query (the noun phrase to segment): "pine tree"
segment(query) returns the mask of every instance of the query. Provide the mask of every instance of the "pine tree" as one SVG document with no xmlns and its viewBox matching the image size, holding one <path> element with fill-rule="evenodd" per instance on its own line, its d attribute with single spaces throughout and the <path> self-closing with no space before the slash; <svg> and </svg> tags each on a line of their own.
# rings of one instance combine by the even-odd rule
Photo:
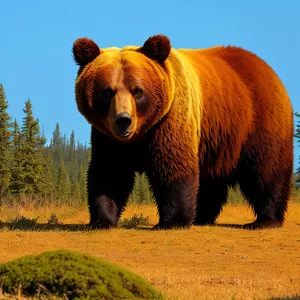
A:
<svg viewBox="0 0 300 300">
<path fill-rule="evenodd" d="M 76 155 L 75 137 L 74 130 L 72 130 L 70 138 L 69 149 L 69 158 L 71 161 L 76 159 L 75 155 Z"/>
<path fill-rule="evenodd" d="M 5 90 L 2 84 L 0 84 L 0 197 L 7 195 L 9 188 L 11 176 L 11 170 L 10 172 L 11 164 L 11 142 L 10 144 L 11 134 L 10 128 L 11 126 L 11 119 L 7 112 L 8 104 L 6 100 Z"/>
<path fill-rule="evenodd" d="M 59 166 L 59 164 L 63 159 L 64 149 L 62 148 L 63 144 L 63 141 L 61 137 L 60 128 L 59 123 L 56 123 L 55 129 L 53 133 L 52 141 L 51 146 L 53 161 L 56 168 L 60 167 Z"/>
<path fill-rule="evenodd" d="M 55 147 L 59 147 L 61 145 L 61 141 L 60 130 L 59 123 L 56 123 L 56 125 L 55 129 L 53 133 L 53 146 Z"/>
<path fill-rule="evenodd" d="M 75 184 L 75 186 L 73 198 L 76 202 L 81 202 L 82 198 L 81 192 L 80 185 L 77 181 Z"/>
<path fill-rule="evenodd" d="M 145 173 L 139 174 L 136 173 L 135 178 L 135 182 L 134 187 L 132 193 L 132 199 L 134 203 L 139 204 L 148 204 L 153 202 L 154 197 L 152 191 L 151 191 L 149 182 L 147 177 Z"/>
<path fill-rule="evenodd" d="M 83 165 L 81 165 L 79 169 L 78 177 L 77 181 L 79 186 L 80 194 L 80 200 L 84 200 L 83 201 L 87 199 L 87 184 L 86 179 L 87 181 L 86 171 L 87 167 Z"/>
<path fill-rule="evenodd" d="M 13 156 L 11 172 L 11 177 L 10 192 L 13 194 L 19 195 L 23 189 L 24 187 L 23 177 L 24 177 L 23 173 L 23 169 L 21 165 L 22 163 L 22 149 L 23 141 L 19 126 L 16 120 L 15 120 L 13 124 L 12 152 Z"/>
<path fill-rule="evenodd" d="M 56 195 L 56 170 L 54 166 L 53 159 L 48 149 L 44 149 L 43 152 L 43 160 L 42 171 L 39 183 L 39 192 L 43 197 L 46 200 L 52 200 Z"/>
<path fill-rule="evenodd" d="M 63 161 L 61 161 L 59 168 L 58 167 L 56 186 L 57 192 L 57 194 L 60 199 L 67 200 L 70 198 L 71 192 L 71 185 L 70 181 L 69 176 L 65 168 Z"/>
<path fill-rule="evenodd" d="M 40 190 L 39 182 L 42 174 L 43 168 L 43 160 L 42 151 L 45 141 L 40 135 L 40 130 L 39 123 L 38 119 L 34 119 L 32 109 L 32 105 L 30 99 L 25 102 L 25 110 L 24 108 L 25 117 L 23 118 L 22 135 L 23 139 L 22 152 L 22 161 L 21 165 L 23 169 L 23 178 L 24 186 L 21 192 L 24 194 L 34 194 L 38 195 L 41 191 Z"/>
<path fill-rule="evenodd" d="M 296 126 L 295 138 L 296 138 L 298 143 L 300 144 L 300 119 L 299 119 Z M 297 168 L 295 176 L 296 176 L 296 183 L 300 184 L 300 155 L 299 157 L 299 167 Z M 300 118 L 300 114 L 299 113 L 295 113 L 296 117 Z"/>
<path fill-rule="evenodd" d="M 74 199 L 77 199 L 75 198 L 79 195 L 74 195 L 79 192 L 78 191 L 79 188 L 78 187 L 76 192 L 76 187 L 78 168 L 78 164 L 76 152 L 75 137 L 75 136 L 73 129 L 70 137 L 70 141 L 68 144 L 68 155 L 67 157 L 68 171 L 71 183 L 71 192 Z"/>
</svg>

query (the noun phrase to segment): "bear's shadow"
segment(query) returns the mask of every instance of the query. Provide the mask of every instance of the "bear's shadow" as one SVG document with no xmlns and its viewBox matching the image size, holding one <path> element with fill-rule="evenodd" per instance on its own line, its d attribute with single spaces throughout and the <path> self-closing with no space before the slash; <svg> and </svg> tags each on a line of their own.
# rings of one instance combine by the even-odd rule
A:
<svg viewBox="0 0 300 300">
<path fill-rule="evenodd" d="M 139 230 L 146 230 L 151 231 L 153 226 L 143 227 L 142 226 L 132 227 L 118 226 L 114 228 L 109 229 L 105 228 L 92 228 L 87 224 L 69 224 L 59 223 L 55 224 L 43 223 L 32 223 L 28 222 L 24 223 L 18 222 L 0 222 L 0 230 L 16 231 L 33 231 L 37 232 L 42 231 L 40 232 L 47 231 L 59 231 L 74 232 L 78 232 L 83 231 L 81 232 L 95 231 L 99 230 L 100 231 L 104 231 L 117 229 L 134 230 L 132 229 Z"/>
<path fill-rule="evenodd" d="M 91 229 L 88 224 L 66 224 L 60 223 L 56 224 L 40 223 L 28 224 L 24 223 L 6 222 L 0 222 L 0 230 L 7 230 L 12 231 L 16 230 L 21 231 L 37 231 L 35 232 L 44 231 L 67 231 L 71 232 L 86 231 L 93 231 L 97 230 L 106 231 L 109 229 Z M 153 231 L 153 226 L 141 226 L 133 227 L 117 226 L 117 227 L 109 230 L 118 229 L 133 230 L 149 231 Z M 244 229 L 243 225 L 235 224 L 228 224 L 220 223 L 218 224 L 209 225 L 209 227 L 221 227 L 239 229 Z M 176 230 L 176 229 L 180 230 L 182 228 L 175 228 L 173 229 L 161 229 L 164 230 Z M 196 227 L 201 228 L 201 225 Z"/>
<path fill-rule="evenodd" d="M 22 231 L 68 231 L 72 232 L 79 231 L 88 231 L 89 229 L 87 225 L 85 224 L 64 224 L 60 223 L 56 224 L 40 223 L 28 224 L 24 224 L 20 223 L 20 224 L 12 222 L 0 222 L 0 230 L 8 230 L 13 231 L 15 230 Z"/>
</svg>

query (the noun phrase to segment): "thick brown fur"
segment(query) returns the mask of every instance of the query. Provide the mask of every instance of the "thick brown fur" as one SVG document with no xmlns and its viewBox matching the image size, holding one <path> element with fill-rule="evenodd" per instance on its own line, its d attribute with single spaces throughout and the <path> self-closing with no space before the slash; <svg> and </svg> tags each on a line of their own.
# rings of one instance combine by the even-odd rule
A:
<svg viewBox="0 0 300 300">
<path fill-rule="evenodd" d="M 204 225 L 214 223 L 227 199 L 228 188 L 239 183 L 242 191 L 252 207 L 257 218 L 255 222 L 244 226 L 252 229 L 282 226 L 290 193 L 293 164 L 293 112 L 287 92 L 279 78 L 269 65 L 253 53 L 238 47 L 222 46 L 205 49 L 172 49 L 169 39 L 161 34 L 149 38 L 142 47 L 129 46 L 121 49 L 116 48 L 96 49 L 95 43 L 87 39 L 78 39 L 73 46 L 74 57 L 80 67 L 76 83 L 76 99 L 79 110 L 92 125 L 92 158 L 88 176 L 89 205 L 92 225 L 103 227 L 115 226 L 124 208 L 134 182 L 134 172 L 146 172 L 154 192 L 160 218 L 155 228 L 170 228 L 176 226 Z M 121 128 L 116 122 L 116 117 L 130 116 L 124 120 L 127 128 Z"/>
</svg>

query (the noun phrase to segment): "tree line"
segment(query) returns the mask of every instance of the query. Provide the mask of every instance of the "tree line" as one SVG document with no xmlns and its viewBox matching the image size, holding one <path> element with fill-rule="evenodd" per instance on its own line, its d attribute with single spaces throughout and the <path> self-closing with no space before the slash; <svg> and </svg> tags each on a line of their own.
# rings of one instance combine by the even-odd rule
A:
<svg viewBox="0 0 300 300">
<path fill-rule="evenodd" d="M 12 120 L 7 111 L 8 105 L 4 88 L 0 82 L 0 204 L 20 201 L 24 204 L 29 201 L 34 201 L 39 204 L 49 201 L 53 204 L 77 204 L 82 203 L 86 204 L 87 195 L 86 182 L 86 173 L 88 168 L 90 155 L 90 147 L 75 140 L 75 134 L 73 130 L 69 137 L 61 133 L 60 128 L 58 123 L 56 123 L 53 133 L 48 144 L 45 135 L 41 132 L 38 118 L 34 117 L 32 104 L 30 100 L 25 101 L 23 110 L 24 116 L 22 120 L 22 124 L 18 124 L 17 119 Z M 129 200 L 135 203 L 149 203 L 153 202 L 153 195 L 146 176 L 144 174 L 136 176 L 135 184 Z M 294 188 L 297 189 L 300 185 L 300 155 L 299 158 L 299 166 L 294 175 Z M 296 113 L 295 115 L 298 119 L 295 131 L 295 137 L 300 146 L 300 114 Z"/>
<path fill-rule="evenodd" d="M 8 105 L 4 88 L 0 83 L 0 201 L 6 201 L 20 199 L 34 199 L 40 202 L 46 200 L 50 200 L 55 203 L 61 201 L 84 201 L 86 198 L 86 171 L 88 167 L 90 149 L 85 145 L 75 140 L 75 134 L 73 130 L 69 138 L 62 134 L 58 122 L 56 125 L 49 143 L 46 145 L 47 141 L 43 132 L 41 132 L 38 118 L 34 117 L 32 104 L 29 98 L 25 103 L 23 110 L 24 116 L 22 120 L 22 124 L 18 124 L 16 119 L 12 120 L 7 111 Z"/>
</svg>

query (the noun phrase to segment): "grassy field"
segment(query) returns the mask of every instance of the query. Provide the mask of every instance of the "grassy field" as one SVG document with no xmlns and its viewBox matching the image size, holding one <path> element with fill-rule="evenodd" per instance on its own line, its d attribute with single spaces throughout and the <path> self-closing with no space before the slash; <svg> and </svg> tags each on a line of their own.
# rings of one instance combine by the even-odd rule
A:
<svg viewBox="0 0 300 300">
<path fill-rule="evenodd" d="M 300 204 L 291 203 L 289 209 L 284 227 L 279 229 L 252 231 L 226 227 L 225 224 L 242 224 L 253 220 L 252 211 L 245 205 L 227 205 L 220 216 L 216 226 L 208 227 L 193 227 L 188 230 L 151 231 L 144 227 L 136 229 L 126 229 L 120 228 L 107 231 L 85 231 L 83 224 L 88 223 L 88 212 L 86 207 L 79 209 L 73 209 L 69 207 L 34 209 L 17 209 L 2 207 L 0 211 L 0 220 L 4 221 L 0 227 L 0 263 L 4 263 L 12 259 L 29 254 L 37 254 L 47 250 L 67 249 L 85 252 L 110 261 L 128 269 L 142 276 L 163 292 L 167 299 L 300 299 Z M 129 218 L 138 213 L 148 217 L 151 226 L 157 222 L 156 208 L 150 205 L 141 207 L 130 205 L 125 212 L 123 218 Z M 10 221 L 20 215 L 33 219 L 39 217 L 31 222 L 25 221 L 9 225 Z M 49 218 L 53 212 L 62 224 L 52 225 L 47 225 Z"/>
</svg>

